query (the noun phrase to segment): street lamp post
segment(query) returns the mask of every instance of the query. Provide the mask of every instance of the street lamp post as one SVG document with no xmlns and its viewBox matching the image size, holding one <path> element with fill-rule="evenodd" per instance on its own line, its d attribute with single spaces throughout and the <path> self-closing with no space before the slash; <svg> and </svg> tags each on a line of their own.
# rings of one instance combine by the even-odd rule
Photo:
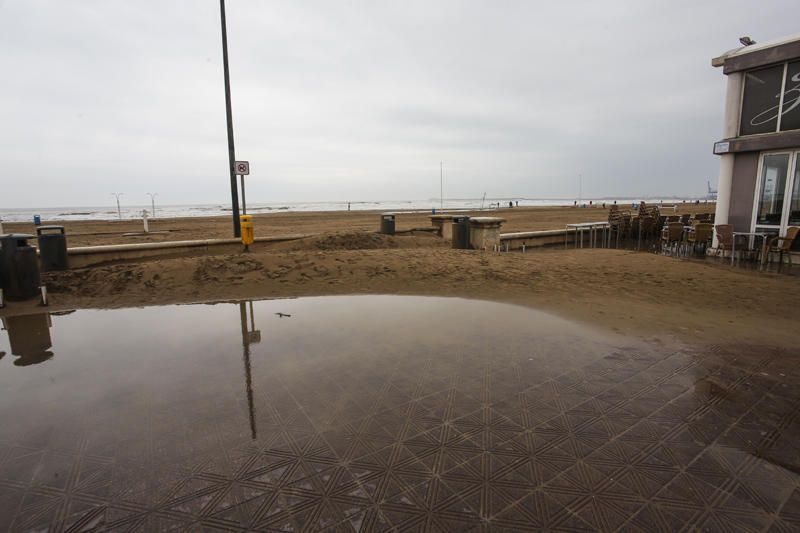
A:
<svg viewBox="0 0 800 533">
<path fill-rule="evenodd" d="M 225 0 L 220 0 L 221 31 L 222 39 L 224 77 L 226 108 L 229 167 L 230 182 L 232 205 L 233 229 L 234 237 L 239 238 L 241 233 L 239 214 L 238 195 L 235 168 L 235 153 L 233 132 L 229 69 L 228 56 L 225 5 Z"/>
<path fill-rule="evenodd" d="M 443 162 L 440 161 L 440 210 L 443 210 Z"/>
<path fill-rule="evenodd" d="M 121 214 L 120 201 L 120 197 L 125 193 L 111 193 L 112 196 L 115 196 L 116 200 L 117 208 L 118 212 L 118 216 L 120 220 L 122 219 Z"/>
<path fill-rule="evenodd" d="M 155 205 L 154 200 L 158 193 L 149 193 L 148 191 L 147 195 L 150 196 L 151 200 L 152 213 L 152 217 L 155 218 Z"/>
</svg>

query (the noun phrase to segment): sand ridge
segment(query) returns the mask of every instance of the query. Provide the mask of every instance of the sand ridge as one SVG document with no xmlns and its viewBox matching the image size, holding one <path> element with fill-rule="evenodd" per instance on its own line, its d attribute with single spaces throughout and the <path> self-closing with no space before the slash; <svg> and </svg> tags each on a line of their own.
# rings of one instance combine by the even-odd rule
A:
<svg viewBox="0 0 800 533">
<path fill-rule="evenodd" d="M 399 244 L 410 236 L 380 237 L 398 243 L 375 249 L 307 249 L 279 250 L 254 248 L 251 253 L 200 257 L 182 257 L 132 264 L 116 264 L 44 275 L 54 306 L 81 307 L 119 307 L 250 298 L 274 298 L 359 293 L 453 296 L 510 302 L 543 309 L 636 335 L 663 333 L 703 341 L 740 339 L 747 342 L 796 343 L 800 336 L 794 324 L 794 304 L 800 297 L 800 287 L 795 276 L 733 269 L 724 261 L 691 261 L 650 253 L 603 249 L 566 250 L 554 249 L 529 252 L 498 253 L 433 247 L 414 248 Z"/>
</svg>

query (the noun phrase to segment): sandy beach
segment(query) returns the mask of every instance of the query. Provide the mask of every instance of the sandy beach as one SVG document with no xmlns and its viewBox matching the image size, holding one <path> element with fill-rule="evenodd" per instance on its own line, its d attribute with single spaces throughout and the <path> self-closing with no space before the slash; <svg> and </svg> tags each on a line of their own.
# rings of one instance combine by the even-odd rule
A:
<svg viewBox="0 0 800 533">
<path fill-rule="evenodd" d="M 69 246 L 77 246 L 200 239 L 232 238 L 232 225 L 230 217 L 191 217 L 193 218 L 149 219 L 150 235 L 141 235 L 143 225 L 141 220 L 82 221 L 52 222 L 64 226 L 67 233 Z M 277 236 L 293 234 L 314 235 L 324 233 L 347 231 L 374 231 L 378 229 L 380 211 L 319 211 L 315 212 L 280 212 L 254 215 L 254 221 L 256 236 Z M 588 222 L 607 219 L 607 210 L 597 206 L 590 208 L 560 207 L 524 207 L 508 209 L 457 212 L 470 216 L 498 216 L 507 220 L 501 231 L 508 232 L 562 229 L 566 223 Z M 430 212 L 397 212 L 397 231 L 421 227 L 431 227 Z M 714 204 L 678 204 L 678 213 L 699 213 L 714 212 Z M 35 226 L 31 223 L 4 223 L 5 231 L 35 234 Z M 45 219 L 42 224 L 51 224 Z M 631 208 L 628 204 L 623 210 Z"/>
<path fill-rule="evenodd" d="M 286 243 L 253 246 L 252 253 L 195 257 L 174 257 L 129 264 L 113 264 L 44 275 L 55 308 L 126 307 L 247 298 L 283 298 L 316 295 L 351 294 L 409 294 L 465 297 L 507 302 L 533 307 L 637 336 L 690 339 L 702 343 L 739 342 L 791 345 L 800 339 L 794 324 L 794 304 L 800 296 L 797 276 L 732 267 L 724 260 L 686 260 L 657 254 L 609 249 L 564 250 L 557 247 L 522 254 L 451 250 L 449 242 L 423 231 L 387 237 L 376 233 L 377 213 L 286 213 L 256 216 L 257 235 L 303 233 L 310 237 Z M 177 219 L 157 221 L 153 225 L 170 233 L 143 237 L 121 237 L 121 233 L 136 229 L 134 222 L 75 222 L 66 224 L 71 246 L 227 236 L 229 219 Z M 548 208 L 505 209 L 495 213 L 509 220 L 503 232 L 560 228 L 566 223 L 604 219 L 603 209 Z M 399 230 L 429 225 L 428 214 L 398 214 Z M 678 211 L 707 213 L 714 206 L 686 205 Z M 31 231 L 24 225 L 14 225 L 13 231 Z"/>
</svg>

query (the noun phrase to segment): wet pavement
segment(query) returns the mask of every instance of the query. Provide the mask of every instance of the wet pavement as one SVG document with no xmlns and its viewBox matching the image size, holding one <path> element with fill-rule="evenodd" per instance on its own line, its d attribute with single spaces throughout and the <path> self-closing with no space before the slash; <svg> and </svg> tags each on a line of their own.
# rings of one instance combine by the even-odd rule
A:
<svg viewBox="0 0 800 533">
<path fill-rule="evenodd" d="M 5 319 L 0 337 L 0 531 L 178 530 L 485 531 L 593 530 L 668 531 L 697 528 L 712 531 L 800 530 L 800 353 L 760 347 L 695 347 L 634 341 L 522 307 L 461 299 L 362 296 L 314 298 L 37 315 Z"/>
</svg>

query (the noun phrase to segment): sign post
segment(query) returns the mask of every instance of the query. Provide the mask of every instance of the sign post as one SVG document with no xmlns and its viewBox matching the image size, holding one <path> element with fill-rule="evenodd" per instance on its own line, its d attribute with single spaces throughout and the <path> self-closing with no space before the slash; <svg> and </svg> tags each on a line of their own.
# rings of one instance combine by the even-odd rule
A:
<svg viewBox="0 0 800 533">
<path fill-rule="evenodd" d="M 236 161 L 234 166 L 237 174 L 240 176 L 241 187 L 242 203 L 242 214 L 245 215 L 247 214 L 246 209 L 245 186 L 244 176 L 249 174 L 249 161 Z"/>
</svg>

